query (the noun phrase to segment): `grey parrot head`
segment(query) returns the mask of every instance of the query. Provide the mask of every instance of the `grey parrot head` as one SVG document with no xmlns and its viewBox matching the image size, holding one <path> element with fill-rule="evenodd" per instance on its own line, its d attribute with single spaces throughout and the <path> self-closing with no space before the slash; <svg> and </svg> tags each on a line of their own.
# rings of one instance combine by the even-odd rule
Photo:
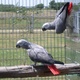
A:
<svg viewBox="0 0 80 80">
<path fill-rule="evenodd" d="M 48 23 L 44 23 L 42 26 L 42 31 L 45 31 L 49 28 L 50 24 Z"/>
<path fill-rule="evenodd" d="M 27 40 L 23 39 L 19 39 L 21 40 L 18 40 L 16 44 L 16 48 L 19 48 L 30 49 L 30 44 Z"/>
</svg>

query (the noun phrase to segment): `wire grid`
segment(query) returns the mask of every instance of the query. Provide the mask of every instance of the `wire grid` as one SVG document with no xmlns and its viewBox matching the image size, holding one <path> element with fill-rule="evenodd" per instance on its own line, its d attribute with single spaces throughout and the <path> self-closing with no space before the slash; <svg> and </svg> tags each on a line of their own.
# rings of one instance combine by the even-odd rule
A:
<svg viewBox="0 0 80 80">
<path fill-rule="evenodd" d="M 73 7 L 73 13 L 72 13 L 70 22 L 72 27 L 73 27 L 73 29 L 68 31 L 66 38 L 66 46 L 67 44 L 66 51 L 66 62 L 69 63 L 80 63 L 80 57 L 79 59 L 80 53 L 80 13 L 79 9 L 75 9 L 75 7 Z M 74 74 L 76 75 L 69 75 L 65 78 L 68 80 L 79 80 L 80 79 L 80 75 L 76 74 L 78 75 Z M 78 7 L 79 6 L 74 4 L 74 6 Z M 77 1 L 76 0 L 76 2 L 77 2 Z M 79 14 L 78 15 L 78 13 L 79 13 Z"/>
<path fill-rule="evenodd" d="M 59 60 L 65 62 L 66 50 L 65 46 L 66 44 L 65 36 L 64 32 L 63 34 L 56 34 L 55 31 L 50 31 L 42 32 L 41 28 L 42 24 L 46 22 L 53 21 L 55 17 L 56 11 L 57 10 L 44 9 L 40 10 L 42 9 L 29 8 L 29 7 L 33 4 L 34 7 L 35 5 L 35 0 L 34 0 L 33 1 L 33 3 L 30 2 L 31 1 L 33 0 L 18 0 L 19 1 L 15 0 L 4 0 L 6 2 L 3 4 L 8 4 L 8 5 L 12 3 L 12 4 L 16 5 L 14 7 L 15 11 L 14 12 L 10 11 L 12 12 L 5 11 L 7 12 L 0 12 L 0 46 L 1 44 L 0 53 L 0 66 L 6 66 L 23 65 L 29 65 L 33 64 L 33 63 L 29 58 L 26 51 L 22 49 L 16 49 L 16 43 L 18 40 L 23 38 L 33 43 L 35 43 L 40 45 L 44 47 L 54 58 L 54 59 Z M 21 78 L 15 79 L 17 78 L 5 79 L 6 80 L 37 80 L 53 80 L 51 79 L 58 80 L 65 80 L 65 76 L 61 76 L 57 77 L 45 77 L 41 78 L 43 77 L 38 78 L 40 77 L 30 78 Z M 41 2 L 45 3 L 45 0 L 37 0 L 36 3 L 37 4 L 41 3 Z M 27 9 L 26 7 L 26 10 L 23 8 L 20 7 L 24 5 L 28 7 Z M 47 0 L 46 4 L 48 5 L 51 0 Z M 3 0 L 0 1 L 2 2 L 0 3 L 3 3 Z M 3 8 L 3 5 L 2 7 L 3 9 L 6 8 L 6 7 Z M 28 6 L 27 4 L 28 2 Z M 2 78 L 1 80 L 3 80 Z"/>
</svg>

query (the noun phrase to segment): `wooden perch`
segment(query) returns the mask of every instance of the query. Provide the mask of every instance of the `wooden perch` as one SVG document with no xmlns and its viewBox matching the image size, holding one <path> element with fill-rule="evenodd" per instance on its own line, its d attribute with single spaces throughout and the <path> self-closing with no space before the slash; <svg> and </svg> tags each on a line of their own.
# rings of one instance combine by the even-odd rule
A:
<svg viewBox="0 0 80 80">
<path fill-rule="evenodd" d="M 18 66 L 4 67 L 0 67 L 0 78 L 17 78 L 30 77 L 34 77 L 38 76 L 41 77 L 50 76 L 54 76 L 47 67 L 46 65 L 30 66 L 26 65 L 24 66 L 23 64 L 22 66 Z M 59 69 L 61 73 L 58 75 L 72 74 L 80 74 L 80 64 L 67 64 L 63 65 L 55 64 L 55 66 Z"/>
</svg>

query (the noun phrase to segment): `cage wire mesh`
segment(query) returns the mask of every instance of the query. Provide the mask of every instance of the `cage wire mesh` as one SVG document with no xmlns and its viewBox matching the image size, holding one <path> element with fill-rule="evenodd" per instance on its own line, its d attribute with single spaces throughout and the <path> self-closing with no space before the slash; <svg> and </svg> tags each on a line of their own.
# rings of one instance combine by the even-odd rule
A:
<svg viewBox="0 0 80 80">
<path fill-rule="evenodd" d="M 75 54 L 74 52 L 77 52 L 73 49 L 71 49 L 69 48 L 73 46 L 75 42 L 72 41 L 71 38 L 67 40 L 67 41 L 70 46 L 70 47 L 68 47 L 70 50 L 70 52 L 68 49 L 67 56 L 66 58 L 66 35 L 64 33 L 60 34 L 56 34 L 55 31 L 50 31 L 42 32 L 41 28 L 42 24 L 46 22 L 53 21 L 55 17 L 56 11 L 58 10 L 58 6 L 60 6 L 60 4 L 57 4 L 56 6 L 56 10 L 52 9 L 49 8 L 49 2 L 53 0 L 50 0 L 17 0 L 0 0 L 0 66 L 5 66 L 26 65 L 30 65 L 34 63 L 29 59 L 29 58 L 26 51 L 22 49 L 16 49 L 16 43 L 19 39 L 23 39 L 23 38 L 33 43 L 39 44 L 40 45 L 44 47 L 54 58 L 54 59 L 59 60 L 65 62 L 66 60 L 67 59 L 69 63 L 69 61 L 68 59 L 70 59 L 74 61 L 77 61 L 77 58 L 80 53 L 77 53 Z M 66 77 L 64 76 L 55 76 L 53 77 L 45 77 L 25 78 L 12 78 L 8 79 L 6 78 L 5 80 L 38 80 L 66 80 Z M 44 4 L 44 8 L 43 9 L 39 8 L 36 8 L 36 5 L 41 3 Z M 66 2 L 66 0 L 62 1 L 65 2 Z M 75 57 L 76 54 L 77 54 L 76 58 Z M 58 0 L 56 0 L 57 3 Z M 1 80 L 3 80 L 2 78 Z M 79 34 L 78 35 L 79 37 Z M 78 58 L 79 60 L 79 57 Z"/>
<path fill-rule="evenodd" d="M 79 59 L 80 53 L 80 45 L 79 47 L 80 43 L 80 1 L 76 0 L 75 5 L 74 3 L 72 14 L 69 20 L 69 24 L 71 25 L 71 28 L 67 28 L 66 41 L 66 62 L 69 63 L 80 63 L 80 57 Z M 73 75 L 70 75 L 66 76 L 66 79 L 69 80 L 79 80 L 80 79 L 80 75 L 75 75 L 77 74 Z"/>
</svg>

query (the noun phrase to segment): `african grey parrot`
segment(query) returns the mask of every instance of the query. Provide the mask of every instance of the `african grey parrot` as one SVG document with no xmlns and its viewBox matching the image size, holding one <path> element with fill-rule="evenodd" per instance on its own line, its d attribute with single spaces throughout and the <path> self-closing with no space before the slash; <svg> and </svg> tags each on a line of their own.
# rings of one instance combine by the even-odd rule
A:
<svg viewBox="0 0 80 80">
<path fill-rule="evenodd" d="M 63 33 L 63 32 L 66 28 L 67 23 L 67 19 L 71 12 L 73 4 L 71 3 L 73 2 L 67 2 L 67 3 L 63 5 L 57 13 L 55 17 L 54 21 L 45 23 L 42 25 L 42 29 L 43 31 L 50 30 L 55 30 L 57 34 Z"/>
<path fill-rule="evenodd" d="M 62 64 L 63 66 L 64 63 L 60 61 L 53 60 L 53 56 L 52 58 L 51 54 L 48 53 L 42 46 L 29 42 L 28 41 L 24 39 L 21 39 L 17 41 L 16 46 L 17 48 L 21 48 L 26 49 L 29 56 L 32 61 L 35 62 L 35 66 L 37 62 L 39 62 L 43 64 L 50 64 L 48 65 L 47 66 L 54 75 L 56 75 L 60 73 L 60 71 L 56 68 L 54 64 Z"/>
</svg>

